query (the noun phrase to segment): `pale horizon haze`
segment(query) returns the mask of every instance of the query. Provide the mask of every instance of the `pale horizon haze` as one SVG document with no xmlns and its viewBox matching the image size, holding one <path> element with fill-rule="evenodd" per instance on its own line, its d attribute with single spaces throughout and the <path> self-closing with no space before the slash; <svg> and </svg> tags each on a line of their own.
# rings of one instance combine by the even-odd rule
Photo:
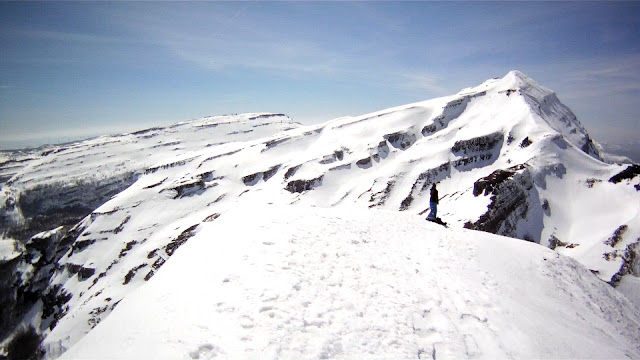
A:
<svg viewBox="0 0 640 360">
<path fill-rule="evenodd" d="M 517 69 L 556 92 L 561 101 L 570 107 L 596 141 L 614 144 L 640 143 L 640 3 L 634 2 L 125 2 L 0 2 L 0 149 L 11 149 L 80 139 L 96 135 L 120 133 L 207 116 L 252 112 L 281 112 L 306 125 L 344 116 L 355 116 L 383 109 L 452 94 Z"/>
</svg>

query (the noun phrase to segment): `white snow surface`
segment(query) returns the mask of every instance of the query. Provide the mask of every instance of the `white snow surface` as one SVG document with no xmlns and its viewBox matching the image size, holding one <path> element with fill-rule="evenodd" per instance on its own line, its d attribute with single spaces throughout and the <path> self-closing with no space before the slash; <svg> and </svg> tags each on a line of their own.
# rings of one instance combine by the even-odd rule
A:
<svg viewBox="0 0 640 360">
<path fill-rule="evenodd" d="M 0 261 L 8 261 L 17 257 L 20 255 L 20 252 L 16 250 L 16 242 L 11 239 L 0 239 Z"/>
<path fill-rule="evenodd" d="M 532 358 L 640 358 L 640 313 L 627 299 L 574 260 L 538 245 L 476 231 L 447 229 L 407 213 L 356 209 L 326 209 L 301 206 L 258 205 L 239 207 L 202 226 L 190 241 L 181 247 L 156 276 L 125 299 L 110 316 L 63 355 L 61 359 L 213 359 L 299 359 Z"/>
<path fill-rule="evenodd" d="M 64 315 L 55 326 L 53 316 L 42 321 L 48 358 L 163 357 L 167 358 L 254 357 L 298 358 L 351 357 L 452 357 L 638 357 L 637 309 L 607 284 L 625 263 L 625 251 L 640 240 L 640 192 L 635 189 L 639 177 L 614 184 L 607 180 L 627 167 L 602 163 L 597 153 L 581 151 L 590 144 L 586 130 L 552 92 L 516 70 L 458 94 L 310 126 L 301 126 L 284 115 L 246 114 L 208 118 L 120 136 L 98 138 L 28 155 L 3 175 L 13 174 L 0 193 L 0 214 L 9 219 L 23 219 L 17 204 L 25 192 L 106 181 L 135 174 L 132 185 L 110 198 L 79 223 L 76 243 L 62 258 L 49 284 L 73 296 L 55 314 Z M 465 223 L 478 221 L 494 198 L 488 193 L 473 194 L 477 181 L 503 170 L 511 171 L 525 201 L 519 216 L 510 216 L 496 232 L 539 242 L 534 244 L 461 229 Z M 428 185 L 437 181 L 441 199 L 438 215 L 451 224 L 449 231 L 422 220 L 429 205 Z M 630 299 L 640 305 L 637 277 L 640 269 L 634 269 L 618 287 Z M 604 244 L 620 226 L 627 226 L 614 245 Z M 555 252 L 545 248 L 553 237 L 561 241 Z M 53 196 L 43 201 L 54 209 L 62 200 Z"/>
</svg>

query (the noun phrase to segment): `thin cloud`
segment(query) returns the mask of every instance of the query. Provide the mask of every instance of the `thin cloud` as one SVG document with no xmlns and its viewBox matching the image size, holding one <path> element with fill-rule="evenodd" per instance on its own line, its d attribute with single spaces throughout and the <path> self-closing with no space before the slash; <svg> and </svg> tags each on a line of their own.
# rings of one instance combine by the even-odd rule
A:
<svg viewBox="0 0 640 360">
<path fill-rule="evenodd" d="M 16 35 L 48 41 L 57 41 L 79 43 L 106 44 L 134 44 L 139 43 L 142 41 L 131 38 L 102 35 L 86 33 L 45 30 L 15 30 L 14 33 Z"/>
<path fill-rule="evenodd" d="M 443 81 L 433 74 L 428 73 L 410 72 L 412 73 L 404 72 L 406 73 L 401 73 L 396 76 L 397 80 L 397 86 L 412 89 L 423 90 L 430 94 L 439 95 L 446 94 L 450 89 L 443 85 Z"/>
<path fill-rule="evenodd" d="M 640 55 L 634 54 L 625 56 L 607 57 L 588 60 L 578 60 L 556 64 L 550 67 L 558 76 L 557 81 L 560 87 L 574 89 L 564 96 L 571 98 L 604 98 L 617 95 L 637 95 L 640 90 Z"/>
</svg>

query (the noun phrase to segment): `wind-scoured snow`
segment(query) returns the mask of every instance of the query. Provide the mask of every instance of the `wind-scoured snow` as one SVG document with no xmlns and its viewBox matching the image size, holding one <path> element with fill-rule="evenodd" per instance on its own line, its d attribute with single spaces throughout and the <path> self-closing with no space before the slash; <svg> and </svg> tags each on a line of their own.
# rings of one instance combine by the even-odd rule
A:
<svg viewBox="0 0 640 360">
<path fill-rule="evenodd" d="M 592 349 L 579 339 L 567 349 L 538 343 L 546 318 L 553 322 L 552 333 L 559 332 L 561 313 L 540 304 L 550 302 L 562 310 L 576 305 L 562 293 L 569 287 L 574 298 L 609 299 L 592 318 L 580 309 L 577 331 L 572 317 L 561 337 L 603 338 L 588 343 L 636 356 L 638 350 L 623 343 L 607 345 L 610 333 L 635 342 L 634 314 L 611 284 L 639 305 L 636 276 L 640 275 L 637 259 L 640 242 L 640 179 L 634 167 L 606 164 L 584 128 L 555 94 L 516 70 L 458 94 L 310 126 L 301 126 L 282 114 L 247 114 L 210 118 L 113 137 L 105 137 L 24 155 L 5 164 L 12 178 L 2 185 L 0 210 L 3 238 L 14 240 L 14 250 L 6 256 L 16 264 L 6 289 L 17 301 L 0 304 L 6 309 L 16 306 L 15 321 L 32 309 L 39 309 L 46 356 L 52 360 L 96 332 L 114 316 L 136 296 L 154 296 L 152 283 L 162 284 L 171 295 L 175 288 L 208 293 L 233 283 L 233 279 L 210 285 L 194 273 L 178 284 L 163 275 L 199 268 L 201 259 L 176 260 L 193 242 L 211 241 L 196 253 L 209 258 L 204 273 L 239 268 L 248 269 L 246 262 L 226 263 L 227 256 L 257 257 L 253 251 L 283 249 L 276 240 L 260 240 L 258 232 L 292 234 L 298 231 L 309 250 L 286 247 L 315 260 L 316 241 L 331 249 L 343 235 L 362 244 L 371 237 L 378 247 L 347 246 L 344 251 L 354 256 L 320 262 L 346 275 L 354 262 L 364 269 L 364 260 L 357 253 L 378 259 L 389 253 L 398 263 L 407 248 L 434 258 L 411 271 L 431 269 L 433 281 L 416 274 L 411 279 L 428 283 L 411 290 L 405 278 L 406 264 L 388 265 L 384 272 L 366 272 L 351 286 L 380 289 L 395 281 L 401 289 L 396 301 L 405 305 L 408 294 L 428 302 L 433 298 L 414 290 L 461 286 L 461 292 L 481 291 L 493 291 L 485 271 L 517 290 L 486 300 L 500 305 L 504 296 L 517 299 L 495 310 L 516 313 L 516 303 L 538 304 L 515 326 L 524 328 L 522 335 L 496 318 L 494 338 L 485 346 L 474 336 L 464 353 L 463 298 L 457 308 L 448 307 L 444 291 L 433 296 L 441 301 L 427 307 L 445 327 L 443 341 L 431 339 L 416 350 L 416 339 L 372 346 L 316 343 L 309 337 L 283 347 L 279 356 L 297 358 L 295 349 L 314 348 L 308 357 L 335 357 L 348 346 L 347 355 L 368 354 L 415 357 L 430 358 L 436 351 L 456 357 L 590 357 L 579 349 Z M 265 349 L 278 353 L 267 340 L 233 345 L 236 333 L 223 331 L 221 341 L 203 342 L 191 349 L 176 345 L 183 355 L 196 358 L 225 353 L 249 357 Z M 278 263 L 273 276 L 258 266 L 241 291 L 258 293 L 266 285 L 295 295 Z M 437 181 L 440 197 L 438 215 L 450 224 L 451 231 L 421 222 L 429 208 L 429 187 Z M 464 278 L 444 265 L 458 261 L 433 244 L 460 244 L 453 249 L 471 262 Z M 243 213 L 245 225 L 238 225 L 237 233 L 251 232 L 257 239 L 237 241 L 228 226 L 216 231 L 218 224 L 239 223 Z M 375 330 L 387 337 L 401 327 L 381 320 Z M 501 255 L 506 268 L 491 268 L 487 252 Z M 355 328 L 346 325 L 348 312 L 335 312 L 345 325 L 330 329 L 337 334 Z M 171 308 L 181 296 L 178 291 L 156 305 Z M 537 279 L 525 277 L 550 268 L 562 272 Z M 366 216 L 377 220 L 361 226 L 368 230 L 359 237 L 356 229 Z M 301 304 L 279 305 L 296 309 L 291 319 L 305 314 Z M 534 242 L 496 240 L 488 232 Z M 297 276 L 307 279 L 311 268 L 299 263 Z M 281 322 L 281 337 L 299 328 Z M 255 296 L 241 303 L 247 306 L 265 306 Z M 279 260 L 303 263 L 301 257 L 284 255 Z M 497 343 L 500 336 L 517 340 L 514 344 Z M 533 291 L 526 290 L 522 278 L 534 283 Z M 313 285 L 331 290 L 322 278 Z M 148 341 L 161 341 L 163 334 L 155 333 Z M 235 318 L 220 316 L 226 327 Z M 143 335 L 122 333 L 140 342 Z M 205 335 L 221 329 L 212 323 Z M 616 313 L 631 317 L 617 323 Z M 309 226 L 304 231 L 289 217 Z M 400 309 L 378 298 L 389 309 Z M 203 303 L 190 303 L 195 312 Z M 386 317 L 399 317 L 388 309 Z M 323 216 L 333 223 L 322 225 Z M 332 224 L 345 225 L 339 231 Z"/>
<path fill-rule="evenodd" d="M 636 358 L 640 356 L 640 313 L 627 299 L 574 260 L 534 244 L 474 231 L 446 229 L 407 213 L 353 209 L 323 209 L 299 206 L 245 206 L 228 212 L 215 221 L 201 226 L 196 235 L 175 253 L 160 273 L 125 299 L 111 315 L 65 354 L 62 359 L 197 359 L 230 358 L 237 359 L 412 358 Z"/>
<path fill-rule="evenodd" d="M 235 143 L 263 137 L 285 130 L 295 128 L 300 125 L 283 114 L 242 114 L 237 115 L 205 117 L 201 119 L 114 136 L 103 136 L 84 141 L 12 153 L 5 152 L 6 159 L 1 165 L 0 175 L 8 178 L 0 193 L 0 203 L 21 201 L 25 204 L 18 210 L 5 205 L 0 210 L 0 223 L 9 227 L 17 223 L 23 223 L 37 214 L 68 208 L 68 202 L 78 201 L 81 208 L 81 201 L 97 206 L 105 202 L 102 197 L 94 198 L 98 194 L 111 197 L 129 186 L 145 171 L 157 164 L 180 164 L 199 154 L 221 145 L 229 146 Z"/>
</svg>

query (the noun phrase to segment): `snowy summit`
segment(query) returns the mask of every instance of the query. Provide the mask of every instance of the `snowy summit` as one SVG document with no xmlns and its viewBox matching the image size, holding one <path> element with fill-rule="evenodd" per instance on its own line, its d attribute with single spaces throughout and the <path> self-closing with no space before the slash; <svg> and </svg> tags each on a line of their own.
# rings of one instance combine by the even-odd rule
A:
<svg viewBox="0 0 640 360">
<path fill-rule="evenodd" d="M 608 164 L 578 119 L 552 92 L 520 72 L 515 71 L 454 95 L 305 127 L 282 114 L 244 114 L 206 118 L 132 133 L 13 154 L 1 165 L 0 222 L 3 230 L 2 265 L 12 272 L 1 286 L 13 296 L 2 303 L 6 320 L 0 329 L 6 354 L 22 329 L 32 326 L 44 339 L 40 349 L 48 359 L 227 358 L 321 359 L 333 358 L 640 358 L 640 270 L 637 263 L 640 239 L 640 181 L 638 165 Z M 439 198 L 438 215 L 450 224 L 448 228 L 424 220 L 429 209 L 429 187 L 438 182 Z"/>
</svg>

